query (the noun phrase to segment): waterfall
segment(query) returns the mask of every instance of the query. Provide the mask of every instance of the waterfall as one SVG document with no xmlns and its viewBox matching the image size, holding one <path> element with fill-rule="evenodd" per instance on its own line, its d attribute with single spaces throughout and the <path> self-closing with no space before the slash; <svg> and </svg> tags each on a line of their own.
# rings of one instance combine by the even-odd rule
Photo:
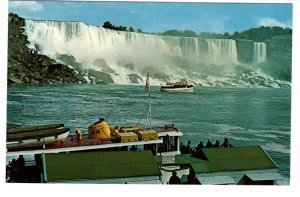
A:
<svg viewBox="0 0 300 197">
<path fill-rule="evenodd" d="M 212 55 L 214 63 L 219 64 L 217 63 L 222 63 L 226 62 L 231 63 L 237 63 L 237 57 L 236 44 L 234 40 L 226 39 L 207 39 L 208 45 L 208 53 Z"/>
<path fill-rule="evenodd" d="M 115 71 L 108 74 L 118 73 L 119 79 L 129 74 L 134 73 L 140 75 L 144 75 L 145 71 L 151 69 L 151 72 L 155 72 L 159 75 L 167 75 L 177 79 L 184 78 L 189 78 L 191 72 L 198 72 L 201 74 L 209 69 L 205 68 L 213 65 L 226 66 L 228 71 L 228 67 L 234 67 L 237 63 L 237 54 L 235 41 L 230 39 L 205 39 L 198 37 L 185 37 L 163 36 L 132 32 L 117 31 L 89 25 L 79 22 L 45 21 L 35 20 L 26 20 L 25 32 L 32 47 L 37 47 L 41 53 L 55 59 L 62 54 L 72 55 L 85 68 L 90 68 L 104 72 L 111 71 Z M 129 69 L 127 65 L 131 65 Z M 102 65 L 105 64 L 105 69 Z"/>
<path fill-rule="evenodd" d="M 289 87 L 290 83 L 273 79 L 259 70 L 257 71 L 247 63 L 242 65 L 238 62 L 237 55 L 236 41 L 231 39 L 208 39 L 197 37 L 186 37 L 164 36 L 142 33 L 118 31 L 112 30 L 90 25 L 80 22 L 47 21 L 26 19 L 24 30 L 29 42 L 29 47 L 37 49 L 41 53 L 57 60 L 62 55 L 69 55 L 71 59 L 75 58 L 76 62 L 80 63 L 84 69 L 93 69 L 97 71 L 101 71 L 109 75 L 115 84 L 132 84 L 132 77 L 137 75 L 139 84 L 144 84 L 146 73 L 151 72 L 151 85 L 158 85 L 165 82 L 174 82 L 180 80 L 187 80 L 195 84 L 206 86 L 247 87 L 260 86 L 275 87 L 279 84 L 283 87 Z M 266 61 L 266 44 L 262 42 L 254 42 L 253 47 L 253 52 L 252 63 L 257 64 Z M 89 73 L 85 73 L 87 78 Z M 252 53 L 249 49 L 248 53 Z"/>
<path fill-rule="evenodd" d="M 254 42 L 253 45 L 253 63 L 257 64 L 258 63 L 265 62 L 266 60 L 266 44 L 262 42 Z"/>
</svg>

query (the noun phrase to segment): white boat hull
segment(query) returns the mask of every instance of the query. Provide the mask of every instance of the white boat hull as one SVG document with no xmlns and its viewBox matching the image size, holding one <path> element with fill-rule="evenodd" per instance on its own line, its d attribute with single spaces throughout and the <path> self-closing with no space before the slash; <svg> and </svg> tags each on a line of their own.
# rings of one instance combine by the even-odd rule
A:
<svg viewBox="0 0 300 197">
<path fill-rule="evenodd" d="M 161 88 L 161 91 L 168 92 L 193 92 L 193 87 L 189 87 L 191 88 Z"/>
<path fill-rule="evenodd" d="M 69 131 L 66 132 L 61 134 L 60 133 L 57 137 L 55 136 L 50 136 L 44 137 L 40 139 L 32 139 L 24 140 L 20 142 L 21 141 L 16 141 L 8 142 L 6 143 L 7 149 L 8 149 L 27 148 L 39 146 L 41 146 L 44 144 L 53 144 L 51 143 L 62 141 L 66 139 L 69 134 Z"/>
</svg>

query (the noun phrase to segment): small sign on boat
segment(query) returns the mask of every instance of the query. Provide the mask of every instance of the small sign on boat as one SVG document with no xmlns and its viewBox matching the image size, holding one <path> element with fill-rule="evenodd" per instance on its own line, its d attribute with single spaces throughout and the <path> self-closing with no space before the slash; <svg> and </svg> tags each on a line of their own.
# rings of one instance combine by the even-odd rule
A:
<svg viewBox="0 0 300 197">
<path fill-rule="evenodd" d="M 166 156 L 162 156 L 162 164 L 171 164 L 175 163 L 175 155 L 164 155 Z"/>
</svg>

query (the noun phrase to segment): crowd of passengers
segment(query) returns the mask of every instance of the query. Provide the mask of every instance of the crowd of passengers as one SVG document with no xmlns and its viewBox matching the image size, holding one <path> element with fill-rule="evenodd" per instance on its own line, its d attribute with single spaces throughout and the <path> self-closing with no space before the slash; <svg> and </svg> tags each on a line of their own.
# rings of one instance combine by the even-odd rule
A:
<svg viewBox="0 0 300 197">
<path fill-rule="evenodd" d="M 222 148 L 233 147 L 233 145 L 229 143 L 229 142 L 228 138 L 224 138 L 224 141 L 221 145 L 219 141 L 220 140 L 216 140 L 215 144 L 214 142 L 213 144 L 209 138 L 205 146 L 203 143 L 203 141 L 200 141 L 196 148 L 193 147 L 191 141 L 189 140 L 187 144 L 188 145 L 184 145 L 181 141 L 180 148 L 181 153 L 192 153 L 200 151 L 203 148 Z"/>
<path fill-rule="evenodd" d="M 25 166 L 25 160 L 23 156 L 24 155 L 19 155 L 18 159 L 12 159 L 8 164 L 6 167 L 6 182 L 15 182 L 19 183 L 40 181 L 40 174 L 42 170 L 42 164 L 41 155 L 37 154 L 34 157 L 35 161 L 35 165 L 31 166 Z"/>
<path fill-rule="evenodd" d="M 197 178 L 196 179 L 195 172 L 193 171 L 189 171 L 191 172 L 187 175 L 182 175 L 180 179 L 177 175 L 177 173 L 178 172 L 174 171 L 173 170 L 172 175 L 167 183 L 168 184 L 190 184 L 188 185 L 200 184 L 200 183 Z"/>
</svg>

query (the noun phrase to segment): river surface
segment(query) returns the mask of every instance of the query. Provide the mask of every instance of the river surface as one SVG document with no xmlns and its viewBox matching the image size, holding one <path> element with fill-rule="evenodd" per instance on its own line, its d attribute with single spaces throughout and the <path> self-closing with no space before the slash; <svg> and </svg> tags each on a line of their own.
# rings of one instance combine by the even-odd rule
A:
<svg viewBox="0 0 300 197">
<path fill-rule="evenodd" d="M 172 123 L 184 133 L 182 142 L 186 144 L 189 139 L 195 148 L 201 139 L 204 143 L 210 138 L 214 143 L 217 139 L 222 143 L 225 136 L 235 146 L 261 145 L 278 165 L 282 172 L 289 176 L 290 172 L 291 94 L 291 89 L 263 88 L 219 88 L 195 87 L 193 93 L 168 93 L 160 92 L 159 86 L 151 87 L 152 126 L 161 126 Z M 65 127 L 80 128 L 86 133 L 89 125 L 97 121 L 99 117 L 104 117 L 111 126 L 117 125 L 121 126 L 136 124 L 142 118 L 141 124 L 145 126 L 149 99 L 144 86 L 106 85 L 89 85 L 9 85 L 7 96 L 7 124 L 8 128 L 41 124 L 64 123 Z"/>
</svg>

